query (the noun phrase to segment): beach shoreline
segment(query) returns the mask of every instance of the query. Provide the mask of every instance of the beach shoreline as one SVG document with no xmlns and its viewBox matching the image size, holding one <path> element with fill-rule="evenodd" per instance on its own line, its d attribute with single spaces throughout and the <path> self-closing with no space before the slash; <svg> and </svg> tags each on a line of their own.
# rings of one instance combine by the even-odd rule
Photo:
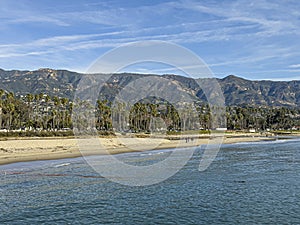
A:
<svg viewBox="0 0 300 225">
<path fill-rule="evenodd" d="M 21 138 L 1 139 L 0 144 L 0 165 L 22 162 L 42 160 L 51 160 L 69 158 L 73 158 L 94 155 L 117 154 L 131 152 L 139 152 L 153 150 L 179 148 L 194 147 L 202 145 L 217 143 L 227 144 L 247 142 L 273 141 L 278 137 L 266 137 L 265 135 L 249 134 L 227 134 L 223 137 L 218 137 L 212 138 L 207 135 L 189 136 L 168 136 L 167 138 L 153 137 L 143 138 L 121 137 L 103 137 L 94 139 L 100 146 L 93 144 L 94 148 L 89 145 L 86 139 L 77 139 L 73 137 L 35 138 Z M 223 138 L 218 140 L 216 140 L 217 138 Z"/>
</svg>

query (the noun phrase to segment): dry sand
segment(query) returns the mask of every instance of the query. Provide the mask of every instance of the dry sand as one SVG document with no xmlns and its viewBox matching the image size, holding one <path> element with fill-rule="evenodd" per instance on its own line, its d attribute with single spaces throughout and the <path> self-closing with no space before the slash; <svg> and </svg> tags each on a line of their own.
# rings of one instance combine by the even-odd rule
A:
<svg viewBox="0 0 300 225">
<path fill-rule="evenodd" d="M 83 155 L 110 154 L 114 154 L 137 151 L 174 148 L 179 147 L 181 148 L 186 147 L 197 146 L 205 144 L 210 144 L 216 142 L 229 143 L 262 141 L 267 140 L 272 140 L 272 139 L 260 136 L 246 136 L 240 135 L 237 137 L 231 135 L 226 137 L 222 140 L 217 138 L 199 138 L 175 140 L 170 140 L 162 138 L 127 138 L 121 137 L 117 138 L 113 137 L 95 139 L 89 140 L 85 139 L 63 138 L 57 138 L 53 139 L 49 138 L 14 139 L 2 140 L 0 142 L 0 164 L 5 164 L 24 161 L 44 160 L 55 159 L 80 157 Z M 101 147 L 98 146 L 99 142 Z"/>
</svg>

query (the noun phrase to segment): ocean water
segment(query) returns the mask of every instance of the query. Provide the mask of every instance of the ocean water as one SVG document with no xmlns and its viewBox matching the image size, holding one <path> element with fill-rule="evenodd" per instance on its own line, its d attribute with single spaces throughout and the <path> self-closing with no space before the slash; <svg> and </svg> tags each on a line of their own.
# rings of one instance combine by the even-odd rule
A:
<svg viewBox="0 0 300 225">
<path fill-rule="evenodd" d="M 158 184 L 142 187 L 136 187 L 124 186 L 110 181 L 98 174 L 82 158 L 21 163 L 0 166 L 0 224 L 300 224 L 300 140 L 295 140 L 269 142 L 232 144 L 223 146 L 217 157 L 207 170 L 203 172 L 198 172 L 199 162 L 204 148 L 198 148 L 187 165 L 174 176 Z M 165 158 L 169 154 L 170 150 L 124 154 L 117 156 L 126 163 L 146 165 Z"/>
</svg>

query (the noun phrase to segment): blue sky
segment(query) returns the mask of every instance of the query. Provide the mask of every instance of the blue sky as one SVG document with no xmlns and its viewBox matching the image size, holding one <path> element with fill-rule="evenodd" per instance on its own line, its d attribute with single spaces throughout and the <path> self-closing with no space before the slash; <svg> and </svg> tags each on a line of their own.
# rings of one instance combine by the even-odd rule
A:
<svg viewBox="0 0 300 225">
<path fill-rule="evenodd" d="M 292 0 L 248 1 L 250 0 L 224 1 L 189 1 L 130 1 L 114 0 L 110 1 L 82 0 L 67 0 L 63 1 L 43 0 L 0 0 L 0 68 L 31 70 L 42 68 L 66 69 L 84 72 L 94 60 L 109 50 L 129 42 L 151 40 L 158 40 L 169 41 L 185 47 L 194 52 L 206 62 L 216 77 L 224 77 L 230 73 L 250 79 L 262 79 L 285 80 L 300 79 L 300 1 Z M 132 68 L 128 68 L 135 72 L 146 72 L 168 73 L 166 68 L 162 69 L 143 66 Z"/>
</svg>

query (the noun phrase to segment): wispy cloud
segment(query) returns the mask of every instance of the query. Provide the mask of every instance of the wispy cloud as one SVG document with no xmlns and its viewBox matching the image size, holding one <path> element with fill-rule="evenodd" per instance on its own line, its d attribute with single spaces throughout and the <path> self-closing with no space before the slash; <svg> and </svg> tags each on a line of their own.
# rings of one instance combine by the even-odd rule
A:
<svg viewBox="0 0 300 225">
<path fill-rule="evenodd" d="M 64 22 L 64 21 L 53 18 L 41 16 L 29 16 L 31 17 L 23 18 L 14 19 L 7 21 L 8 24 L 12 24 L 14 23 L 18 24 L 27 23 L 51 23 L 60 26 L 68 26 L 71 24 Z"/>
<path fill-rule="evenodd" d="M 40 54 L 50 53 L 54 51 L 66 51 L 64 50 L 73 51 L 83 49 L 105 48 L 110 47 L 116 47 L 125 43 L 149 40 L 158 40 L 169 41 L 181 44 L 186 43 L 196 43 L 217 41 L 239 39 L 241 34 L 237 31 L 251 29 L 253 25 L 242 25 L 240 26 L 220 28 L 212 28 L 205 30 L 197 30 L 165 34 L 147 35 L 143 35 L 144 33 L 151 32 L 158 30 L 164 30 L 164 27 L 159 27 L 145 28 L 142 30 L 131 31 L 133 30 L 127 30 L 95 34 L 77 35 L 70 35 L 56 36 L 48 38 L 44 38 L 25 43 L 16 44 L 0 45 L 0 57 L 27 56 L 31 50 L 35 52 L 38 48 L 42 49 L 47 48 L 47 51 L 40 51 Z M 167 28 L 172 28 L 180 26 L 175 24 L 174 26 L 167 26 Z M 194 22 L 192 25 L 197 26 Z"/>
<path fill-rule="evenodd" d="M 292 64 L 294 65 L 290 65 L 289 68 L 299 68 L 300 70 L 300 64 Z"/>
<path fill-rule="evenodd" d="M 69 23 L 57 17 L 52 13 L 45 13 L 35 10 L 32 9 L 34 3 L 25 0 L 23 1 L 14 2 L 6 0 L 2 0 L 0 4 L 0 15 L 2 28 L 4 26 L 20 25 L 29 24 L 41 23 L 39 24 L 53 24 L 59 26 L 69 26 Z"/>
<path fill-rule="evenodd" d="M 80 68 L 84 61 L 90 61 L 105 50 L 130 42 L 154 40 L 170 41 L 187 47 L 204 58 L 217 73 L 229 71 L 263 71 L 267 74 L 271 65 L 274 70 L 293 74 L 300 66 L 293 58 L 300 56 L 300 45 L 298 41 L 300 34 L 300 14 L 299 10 L 300 2 L 293 0 L 284 3 L 279 0 L 265 0 L 252 2 L 245 0 L 223 1 L 205 1 L 183 0 L 165 1 L 153 3 L 149 2 L 124 2 L 120 0 L 95 2 L 91 1 L 58 4 L 50 1 L 44 4 L 25 0 L 16 4 L 8 0 L 2 0 L 0 4 L 0 28 L 2 35 L 0 39 L 0 64 L 13 67 L 13 62 L 23 62 L 40 61 L 40 64 L 47 63 L 52 63 L 54 68 L 64 60 L 69 62 L 69 67 Z"/>
<path fill-rule="evenodd" d="M 56 36 L 49 38 L 44 38 L 25 43 L 15 44 L 8 44 L 0 45 L 0 57 L 18 57 L 30 55 L 42 55 L 60 51 L 65 50 L 74 50 L 82 48 L 87 48 L 88 44 L 92 44 L 93 42 L 92 40 L 88 43 L 84 41 L 97 38 L 102 38 L 106 36 L 109 36 L 121 34 L 123 32 L 112 32 L 96 34 L 80 35 L 72 35 Z M 103 43 L 102 47 L 107 46 L 112 47 L 112 44 L 107 44 Z M 92 48 L 96 46 L 91 46 Z M 76 48 L 73 46 L 77 46 Z"/>
<path fill-rule="evenodd" d="M 213 15 L 219 18 L 223 18 L 224 21 L 238 23 L 244 22 L 256 24 L 258 26 L 262 29 L 258 34 L 262 36 L 278 35 L 282 35 L 284 32 L 295 33 L 295 32 L 299 34 L 299 19 L 298 21 L 299 14 L 298 7 L 288 7 L 280 1 L 257 1 L 255 2 L 240 0 L 237 1 L 225 2 L 220 1 L 218 5 L 213 5 L 207 6 L 203 5 L 203 2 L 193 1 L 184 1 L 180 3 L 175 3 L 175 4 L 192 11 L 197 11 L 201 13 L 205 13 L 211 15 Z M 294 4 L 300 6 L 298 1 Z"/>
</svg>

